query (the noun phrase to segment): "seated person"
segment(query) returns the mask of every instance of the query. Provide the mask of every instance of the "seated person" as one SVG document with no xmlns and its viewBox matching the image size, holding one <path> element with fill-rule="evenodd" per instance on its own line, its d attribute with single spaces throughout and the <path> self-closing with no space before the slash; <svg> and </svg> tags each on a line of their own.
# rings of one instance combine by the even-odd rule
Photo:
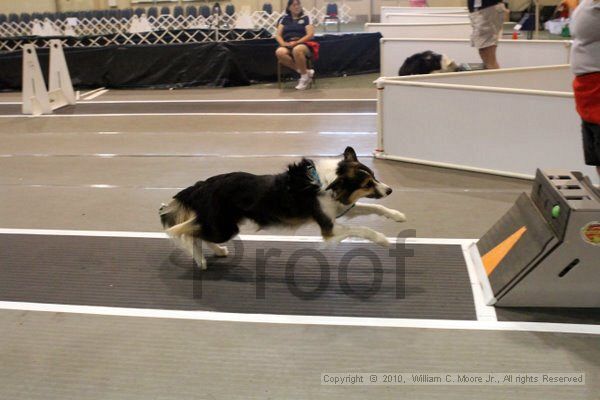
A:
<svg viewBox="0 0 600 400">
<path fill-rule="evenodd" d="M 307 58 L 311 57 L 312 53 L 306 42 L 310 41 L 314 35 L 314 27 L 311 23 L 309 16 L 304 14 L 301 4 L 299 0 L 288 0 L 286 10 L 286 14 L 278 21 L 277 32 L 275 37 L 280 46 L 276 51 L 276 56 L 281 64 L 291 69 L 296 71 L 301 75 L 296 89 L 303 90 L 307 88 L 311 82 L 315 71 L 311 69 L 307 69 Z"/>
</svg>

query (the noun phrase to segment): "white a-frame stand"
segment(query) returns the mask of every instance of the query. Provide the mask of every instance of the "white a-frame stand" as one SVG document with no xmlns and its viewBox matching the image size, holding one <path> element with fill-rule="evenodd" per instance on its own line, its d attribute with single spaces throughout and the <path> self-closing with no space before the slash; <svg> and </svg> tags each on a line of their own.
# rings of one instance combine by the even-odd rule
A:
<svg viewBox="0 0 600 400">
<path fill-rule="evenodd" d="M 55 110 L 64 106 L 76 104 L 75 94 L 73 89 L 71 80 L 60 39 L 50 40 L 49 82 L 49 86 L 47 91 L 34 44 L 27 44 L 23 46 L 22 100 L 22 113 L 34 115 L 50 114 Z"/>
</svg>

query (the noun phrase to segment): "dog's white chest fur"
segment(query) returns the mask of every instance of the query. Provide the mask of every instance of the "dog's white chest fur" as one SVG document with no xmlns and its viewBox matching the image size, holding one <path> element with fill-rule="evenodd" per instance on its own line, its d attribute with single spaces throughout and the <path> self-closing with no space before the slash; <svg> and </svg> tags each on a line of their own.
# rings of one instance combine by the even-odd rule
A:
<svg viewBox="0 0 600 400">
<path fill-rule="evenodd" d="M 315 163 L 315 167 L 321 181 L 322 189 L 323 190 L 333 182 L 337 177 L 336 170 L 341 159 L 323 159 L 325 160 L 320 160 Z M 350 207 L 342 204 L 334 199 L 332 192 L 328 191 L 320 194 L 319 197 L 319 203 L 324 214 L 328 216 L 331 220 L 335 220 L 337 216 L 343 213 Z"/>
</svg>

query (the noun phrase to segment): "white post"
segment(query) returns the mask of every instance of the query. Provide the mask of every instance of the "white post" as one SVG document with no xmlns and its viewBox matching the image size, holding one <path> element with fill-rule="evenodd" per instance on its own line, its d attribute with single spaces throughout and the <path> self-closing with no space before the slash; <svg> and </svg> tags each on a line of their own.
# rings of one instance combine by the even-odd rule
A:
<svg viewBox="0 0 600 400">
<path fill-rule="evenodd" d="M 379 77 L 376 81 L 377 93 L 377 129 L 377 147 L 375 150 L 376 154 L 384 153 L 385 149 L 384 150 L 383 134 L 383 91 L 385 87 L 383 83 Z"/>
<path fill-rule="evenodd" d="M 50 40 L 50 56 L 49 79 L 49 96 L 53 110 L 68 105 L 72 105 L 76 104 L 75 94 L 73 88 L 61 41 L 58 39 Z"/>
<path fill-rule="evenodd" d="M 35 115 L 48 114 L 52 113 L 52 109 L 50 103 L 46 87 L 35 48 L 33 44 L 23 45 L 22 84 L 22 113 Z"/>
</svg>

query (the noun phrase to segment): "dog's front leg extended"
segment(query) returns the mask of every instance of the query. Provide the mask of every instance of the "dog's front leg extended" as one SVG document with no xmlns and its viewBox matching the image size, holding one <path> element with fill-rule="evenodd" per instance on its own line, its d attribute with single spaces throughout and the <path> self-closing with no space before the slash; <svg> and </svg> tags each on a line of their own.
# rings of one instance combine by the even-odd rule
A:
<svg viewBox="0 0 600 400">
<path fill-rule="evenodd" d="M 313 213 L 313 217 L 315 221 L 319 226 L 321 230 L 322 237 L 326 240 L 331 239 L 334 235 L 334 221 L 319 208 L 316 208 Z"/>
<path fill-rule="evenodd" d="M 354 237 L 362 238 L 370 241 L 385 247 L 389 247 L 389 242 L 385 235 L 370 228 L 361 226 L 356 227 L 352 227 L 338 224 L 335 224 L 333 228 L 333 236 L 325 239 L 334 242 L 339 242 L 347 238 Z"/>
<path fill-rule="evenodd" d="M 376 204 L 356 203 L 354 207 L 348 211 L 347 216 L 350 217 L 356 217 L 362 215 L 369 215 L 373 214 L 382 216 L 393 220 L 397 222 L 406 222 L 406 216 L 402 213 L 396 210 L 388 208 L 382 205 Z"/>
</svg>

